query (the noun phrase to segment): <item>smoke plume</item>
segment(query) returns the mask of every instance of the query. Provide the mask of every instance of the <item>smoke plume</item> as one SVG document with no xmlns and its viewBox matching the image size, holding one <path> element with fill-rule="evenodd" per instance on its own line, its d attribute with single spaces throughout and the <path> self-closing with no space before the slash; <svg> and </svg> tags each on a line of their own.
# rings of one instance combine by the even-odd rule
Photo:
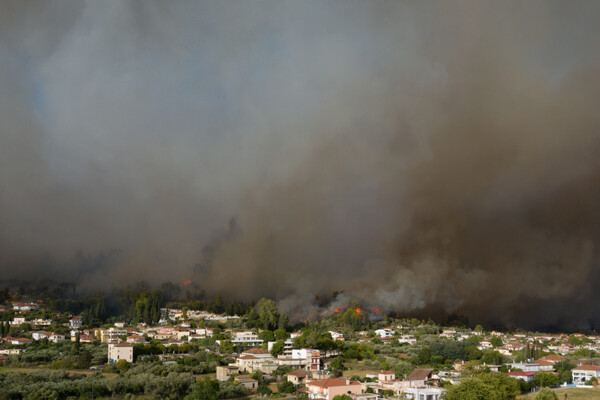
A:
<svg viewBox="0 0 600 400">
<path fill-rule="evenodd" d="M 494 2 L 312 1 L 96 2 L 8 1 L 0 6 L 0 267 L 3 277 L 32 279 L 52 277 L 78 281 L 83 288 L 111 287 L 141 280 L 155 282 L 191 279 L 208 292 L 247 300 L 271 295 L 288 312 L 312 307 L 314 296 L 342 289 L 348 298 L 391 312 L 437 314 L 461 312 L 479 321 L 529 327 L 551 326 L 586 327 L 600 323 L 598 288 L 600 281 L 600 64 L 600 2 Z"/>
</svg>

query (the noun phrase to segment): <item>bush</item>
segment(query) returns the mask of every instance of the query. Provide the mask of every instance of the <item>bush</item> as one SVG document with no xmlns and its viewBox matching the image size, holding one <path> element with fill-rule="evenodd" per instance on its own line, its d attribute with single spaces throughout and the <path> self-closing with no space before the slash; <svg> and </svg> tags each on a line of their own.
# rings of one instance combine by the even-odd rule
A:
<svg viewBox="0 0 600 400">
<path fill-rule="evenodd" d="M 544 388 L 538 392 L 534 398 L 534 400 L 558 400 L 558 397 L 555 392 L 547 388 Z"/>
</svg>

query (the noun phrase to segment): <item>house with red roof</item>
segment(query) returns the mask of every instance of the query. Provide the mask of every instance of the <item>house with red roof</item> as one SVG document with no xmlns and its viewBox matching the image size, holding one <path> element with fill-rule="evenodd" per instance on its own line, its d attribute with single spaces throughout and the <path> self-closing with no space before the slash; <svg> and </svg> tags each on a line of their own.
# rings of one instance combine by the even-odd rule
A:
<svg viewBox="0 0 600 400">
<path fill-rule="evenodd" d="M 529 382 L 533 381 L 535 377 L 535 373 L 526 371 L 511 371 L 507 373 L 506 374 L 506 375 L 522 381 Z"/>
<path fill-rule="evenodd" d="M 333 379 L 315 380 L 306 382 L 306 387 L 309 399 L 321 399 L 332 400 L 336 395 L 351 394 L 359 394 L 363 392 L 363 387 L 361 382 L 344 379 L 331 378 Z"/>
<path fill-rule="evenodd" d="M 600 366 L 592 365 L 582 365 L 577 367 L 572 370 L 573 383 L 577 385 L 582 385 L 594 377 L 598 379 L 600 378 Z"/>
</svg>

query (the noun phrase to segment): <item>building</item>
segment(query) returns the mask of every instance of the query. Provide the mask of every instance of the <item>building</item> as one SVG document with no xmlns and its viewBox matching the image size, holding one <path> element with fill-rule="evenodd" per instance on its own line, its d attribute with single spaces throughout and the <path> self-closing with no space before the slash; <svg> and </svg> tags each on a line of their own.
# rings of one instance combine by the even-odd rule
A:
<svg viewBox="0 0 600 400">
<path fill-rule="evenodd" d="M 332 400 L 336 395 L 351 394 L 359 394 L 363 392 L 363 388 L 360 382 L 343 379 L 327 379 L 323 380 L 315 380 L 307 382 L 306 386 L 309 399 L 319 399 Z"/>
<path fill-rule="evenodd" d="M 230 365 L 226 366 L 217 366 L 216 369 L 216 376 L 217 380 L 222 381 L 226 381 L 230 378 L 229 377 L 238 373 L 239 369 L 237 366 L 233 365 Z"/>
<path fill-rule="evenodd" d="M 304 383 L 305 383 L 307 376 L 308 378 L 308 372 L 305 370 L 299 369 L 288 373 L 287 377 L 289 382 L 291 382 L 295 385 L 298 386 Z"/>
<path fill-rule="evenodd" d="M 301 349 L 292 349 L 291 354 L 292 359 L 297 360 L 305 360 L 305 367 L 307 370 L 316 371 L 320 369 L 321 352 L 318 350 L 307 348 Z"/>
<path fill-rule="evenodd" d="M 378 381 L 381 382 L 391 382 L 395 380 L 395 375 L 394 371 L 381 371 L 378 375 Z"/>
<path fill-rule="evenodd" d="M 114 363 L 124 359 L 125 360 L 130 363 L 134 362 L 133 361 L 133 345 L 129 343 L 118 343 L 114 344 L 109 342 L 108 349 L 108 357 L 109 363 Z"/>
<path fill-rule="evenodd" d="M 511 371 L 505 374 L 509 376 L 522 381 L 529 382 L 533 381 L 535 377 L 535 373 L 526 371 Z"/>
<path fill-rule="evenodd" d="M 111 328 L 107 330 L 103 329 L 99 332 L 101 332 L 101 342 L 106 343 L 121 340 L 119 339 L 123 336 L 128 336 L 128 332 L 124 329 Z"/>
<path fill-rule="evenodd" d="M 72 329 L 80 329 L 82 326 L 82 319 L 79 317 L 74 317 L 69 320 L 69 328 Z"/>
<path fill-rule="evenodd" d="M 425 387 L 428 380 L 432 378 L 433 373 L 433 369 L 422 369 L 416 368 L 406 377 L 409 382 L 409 387 L 414 388 Z"/>
<path fill-rule="evenodd" d="M 439 388 L 407 388 L 403 393 L 403 397 L 407 399 L 420 400 L 440 400 L 443 393 L 444 393 L 445 389 Z"/>
<path fill-rule="evenodd" d="M 239 345 L 258 346 L 263 344 L 263 340 L 258 338 L 258 335 L 252 332 L 248 331 L 244 331 L 242 332 L 238 332 L 234 333 L 234 338 L 230 341 L 235 345 Z"/>
<path fill-rule="evenodd" d="M 235 382 L 236 382 L 242 385 L 247 388 L 247 389 L 252 390 L 256 389 L 258 386 L 258 381 L 246 375 L 239 375 L 234 378 Z"/>
<path fill-rule="evenodd" d="M 573 383 L 577 385 L 583 385 L 593 377 L 600 378 L 600 366 L 592 365 L 584 365 L 577 367 L 572 370 Z"/>
</svg>

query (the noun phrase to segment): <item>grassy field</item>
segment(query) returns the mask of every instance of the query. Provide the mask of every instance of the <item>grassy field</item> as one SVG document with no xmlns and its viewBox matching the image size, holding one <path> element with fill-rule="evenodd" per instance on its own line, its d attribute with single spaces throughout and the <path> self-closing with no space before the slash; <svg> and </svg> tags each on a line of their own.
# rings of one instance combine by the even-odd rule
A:
<svg viewBox="0 0 600 400">
<path fill-rule="evenodd" d="M 359 362 L 349 362 L 345 364 L 348 369 L 343 372 L 344 377 L 351 377 L 355 375 L 359 376 L 362 378 L 369 374 L 378 374 L 380 370 L 371 366 L 366 366 L 363 362 L 357 361 Z"/>
<path fill-rule="evenodd" d="M 562 400 L 566 399 L 571 400 L 600 400 L 600 389 L 596 388 L 591 389 L 575 388 L 567 388 L 565 389 L 556 389 L 555 391 L 558 396 L 558 400 Z M 531 394 L 526 396 L 520 396 L 516 399 L 527 400 L 532 400 L 535 396 L 535 394 Z M 568 396 L 565 398 L 565 394 Z"/>
<path fill-rule="evenodd" d="M 47 365 L 35 368 L 20 368 L 4 366 L 0 366 L 0 373 L 19 372 L 32 372 L 47 369 L 51 370 Z M 93 374 L 97 372 L 101 372 L 106 378 L 112 378 L 117 376 L 119 374 L 112 373 L 108 373 L 100 371 L 82 370 L 65 370 L 70 374 L 83 374 L 88 375 Z M 58 370 L 52 370 L 53 371 L 60 371 Z"/>
</svg>

